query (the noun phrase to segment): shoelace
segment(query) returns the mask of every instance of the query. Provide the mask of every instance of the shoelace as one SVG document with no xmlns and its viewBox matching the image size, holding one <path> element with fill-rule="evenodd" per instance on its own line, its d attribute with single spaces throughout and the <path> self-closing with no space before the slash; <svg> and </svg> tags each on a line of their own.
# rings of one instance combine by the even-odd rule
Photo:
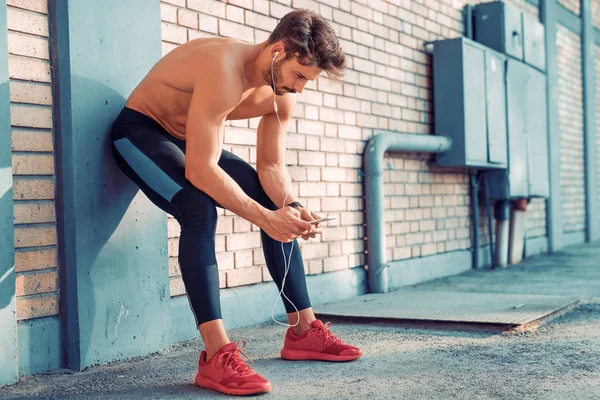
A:
<svg viewBox="0 0 600 400">
<path fill-rule="evenodd" d="M 237 354 L 238 352 L 245 356 L 250 362 L 254 363 L 254 361 L 246 354 L 241 350 L 246 347 L 246 341 L 242 339 L 237 342 L 236 348 L 224 353 L 218 355 L 216 361 L 223 360 L 223 365 L 225 368 L 230 367 L 233 373 L 237 373 L 242 374 L 250 372 L 253 372 L 252 368 L 246 364 L 244 360 Z M 243 344 L 240 348 L 239 346 L 243 341 Z"/>
<path fill-rule="evenodd" d="M 328 328 L 331 326 L 331 322 L 328 322 L 318 329 L 324 336 L 324 343 L 325 347 L 329 347 L 331 345 L 336 344 L 341 342 L 341 339 L 337 338 L 334 334 L 330 332 Z"/>
</svg>

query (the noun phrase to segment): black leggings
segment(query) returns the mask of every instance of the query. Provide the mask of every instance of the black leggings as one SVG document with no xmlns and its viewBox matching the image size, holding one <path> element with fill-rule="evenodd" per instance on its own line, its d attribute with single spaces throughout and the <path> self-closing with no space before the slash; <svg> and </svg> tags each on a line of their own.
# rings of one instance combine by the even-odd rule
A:
<svg viewBox="0 0 600 400">
<path fill-rule="evenodd" d="M 223 208 L 212 198 L 191 184 L 185 177 L 185 142 L 172 136 L 150 117 L 125 107 L 115 121 L 112 130 L 112 150 L 118 166 L 145 194 L 151 201 L 165 212 L 174 216 L 181 226 L 179 246 L 179 263 L 188 298 L 198 326 L 205 322 L 221 318 L 219 291 L 219 277 L 215 249 L 215 236 L 217 221 L 216 207 Z M 248 163 L 228 151 L 223 150 L 218 165 L 233 178 L 247 195 L 267 209 L 274 210 L 278 208 L 269 198 L 261 186 L 257 173 Z M 294 245 L 284 292 L 300 311 L 311 306 L 307 291 L 304 267 L 297 240 Z M 284 276 L 285 266 L 280 242 L 274 240 L 261 230 L 262 245 L 267 267 L 279 290 Z M 292 305 L 283 297 L 285 308 L 288 313 L 295 311 Z M 286 258 L 289 255 L 291 244 L 284 244 Z"/>
</svg>

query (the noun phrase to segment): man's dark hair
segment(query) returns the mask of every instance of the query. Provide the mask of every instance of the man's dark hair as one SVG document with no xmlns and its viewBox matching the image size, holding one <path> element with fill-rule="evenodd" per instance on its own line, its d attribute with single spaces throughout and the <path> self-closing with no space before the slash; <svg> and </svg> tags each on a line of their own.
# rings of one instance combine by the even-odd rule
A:
<svg viewBox="0 0 600 400">
<path fill-rule="evenodd" d="M 310 10 L 302 9 L 297 9 L 285 15 L 280 21 L 269 37 L 268 44 L 272 44 L 278 41 L 283 41 L 287 60 L 296 57 L 301 65 L 316 66 L 325 71 L 329 78 L 338 80 L 346 66 L 346 58 L 339 44 L 338 38 L 330 24 L 320 15 Z"/>
</svg>

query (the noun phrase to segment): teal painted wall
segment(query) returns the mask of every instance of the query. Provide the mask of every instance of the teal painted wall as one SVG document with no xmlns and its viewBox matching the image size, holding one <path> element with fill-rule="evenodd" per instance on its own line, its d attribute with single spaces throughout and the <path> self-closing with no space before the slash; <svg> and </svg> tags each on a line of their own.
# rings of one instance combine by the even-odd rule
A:
<svg viewBox="0 0 600 400">
<path fill-rule="evenodd" d="M 0 0 L 0 327 L 0 385 L 11 383 L 17 378 L 17 342 L 16 319 L 15 273 L 14 264 L 14 230 L 12 176 L 12 156 L 8 70 L 7 26 L 6 17 L 6 0 Z"/>
<path fill-rule="evenodd" d="M 52 317 L 38 318 L 19 322 L 17 330 L 18 334 L 18 367 L 19 375 L 30 375 L 45 371 L 59 369 L 62 365 L 62 359 L 60 329 L 60 321 L 58 316 L 50 316 Z"/>
<path fill-rule="evenodd" d="M 56 141 L 59 163 L 57 170 L 58 187 L 57 204 L 59 220 L 60 261 L 63 272 L 61 279 L 61 316 L 64 330 L 66 366 L 75 369 L 157 351 L 169 343 L 170 300 L 167 255 L 167 216 L 156 207 L 118 170 L 111 153 L 109 135 L 112 124 L 132 90 L 161 56 L 160 1 L 135 0 L 125 1 L 57 0 L 52 11 L 51 23 L 54 31 L 55 79 L 57 83 Z"/>
</svg>

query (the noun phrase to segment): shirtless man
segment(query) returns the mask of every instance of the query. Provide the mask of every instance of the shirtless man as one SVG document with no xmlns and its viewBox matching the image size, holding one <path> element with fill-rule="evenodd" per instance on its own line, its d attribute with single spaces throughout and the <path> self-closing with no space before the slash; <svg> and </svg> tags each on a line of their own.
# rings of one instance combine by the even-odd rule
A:
<svg viewBox="0 0 600 400">
<path fill-rule="evenodd" d="M 195 382 L 199 386 L 239 396 L 271 391 L 271 383 L 251 369 L 240 356 L 245 342 L 232 343 L 225 330 L 221 315 L 219 295 L 219 276 L 215 253 L 216 207 L 225 208 L 244 218 L 260 228 L 264 255 L 269 272 L 281 292 L 286 268 L 286 257 L 290 257 L 283 299 L 291 327 L 286 332 L 280 357 L 291 360 L 350 361 L 363 355 L 358 348 L 343 343 L 313 313 L 307 291 L 303 262 L 296 238 L 309 239 L 320 233 L 320 225 L 309 223 L 320 216 L 301 205 L 293 195 L 285 160 L 285 128 L 292 115 L 297 91 L 302 92 L 308 80 L 315 80 L 323 70 L 331 77 L 338 78 L 345 67 L 345 58 L 333 29 L 321 16 L 309 10 L 295 10 L 284 16 L 266 42 L 253 44 L 225 38 L 196 39 L 176 48 L 158 62 L 132 93 L 112 127 L 113 155 L 121 170 L 136 183 L 154 204 L 175 217 L 181 226 L 179 262 L 189 302 L 206 349 L 201 352 Z M 225 121 L 258 117 L 262 117 L 257 130 L 257 169 L 222 148 Z"/>
</svg>

